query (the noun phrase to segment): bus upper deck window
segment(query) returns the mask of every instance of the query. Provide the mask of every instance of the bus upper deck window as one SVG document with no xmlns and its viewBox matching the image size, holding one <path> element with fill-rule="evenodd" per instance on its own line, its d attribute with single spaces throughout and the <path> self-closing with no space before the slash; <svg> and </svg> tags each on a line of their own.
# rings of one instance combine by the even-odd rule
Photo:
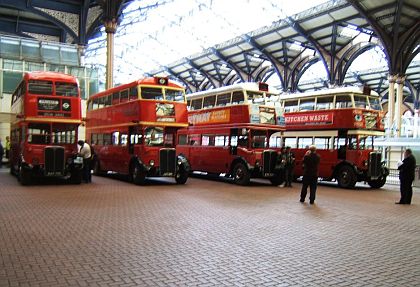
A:
<svg viewBox="0 0 420 287">
<path fill-rule="evenodd" d="M 317 97 L 316 110 L 325 110 L 332 109 L 333 107 L 333 97 L 319 97 L 318 99 Z"/>
<path fill-rule="evenodd" d="M 141 90 L 141 95 L 142 99 L 159 100 L 163 100 L 162 88 L 154 88 L 142 87 Z"/>
<path fill-rule="evenodd" d="M 223 94 L 217 95 L 216 106 L 223 106 L 227 105 L 231 103 L 231 93 L 225 93 L 227 94 Z"/>
<path fill-rule="evenodd" d="M 354 100 L 355 108 L 361 108 L 366 109 L 368 105 L 367 100 L 367 96 L 363 95 L 354 95 Z"/>
<path fill-rule="evenodd" d="M 120 97 L 120 103 L 123 103 L 128 101 L 129 91 L 127 90 L 123 90 L 122 92 L 121 90 Z"/>
<path fill-rule="evenodd" d="M 120 104 L 119 103 L 119 96 L 120 98 L 119 92 L 116 92 L 112 94 L 112 105 Z"/>
<path fill-rule="evenodd" d="M 191 110 L 195 110 L 203 108 L 202 107 L 203 98 L 196 98 L 198 99 L 193 99 L 191 103 Z"/>
<path fill-rule="evenodd" d="M 180 90 L 165 89 L 165 99 L 168 101 L 185 102 L 184 92 Z"/>
<path fill-rule="evenodd" d="M 294 112 L 298 111 L 298 101 L 296 100 L 287 100 L 289 101 L 285 101 L 284 108 L 284 112 Z"/>
<path fill-rule="evenodd" d="M 216 96 L 217 95 L 209 95 L 211 96 L 207 96 L 204 98 L 203 107 L 204 108 L 211 108 L 215 106 Z"/>
<path fill-rule="evenodd" d="M 315 99 L 313 98 L 309 99 L 300 100 L 299 110 L 301 111 L 314 110 L 315 104 Z"/>
<path fill-rule="evenodd" d="M 248 101 L 248 103 L 256 103 L 265 104 L 265 102 L 264 95 L 261 93 L 259 93 L 247 91 Z"/>
<path fill-rule="evenodd" d="M 129 99 L 130 101 L 137 100 L 138 98 L 138 91 L 137 86 L 130 88 L 129 93 Z"/>
<path fill-rule="evenodd" d="M 374 110 L 382 110 L 382 107 L 380 103 L 379 97 L 369 97 L 369 100 L 370 108 Z"/>
<path fill-rule="evenodd" d="M 340 96 L 336 96 L 335 107 L 336 108 L 351 108 L 352 106 L 352 104 L 351 99 L 349 95 L 338 95 Z"/>
<path fill-rule="evenodd" d="M 78 95 L 78 88 L 77 84 L 73 83 L 68 83 L 56 82 L 55 86 L 56 88 L 56 95 L 60 96 L 77 97 Z"/>
<path fill-rule="evenodd" d="M 232 101 L 231 99 L 232 104 L 242 104 L 244 101 L 244 95 L 243 91 L 237 91 L 233 92 L 232 97 Z"/>
<path fill-rule="evenodd" d="M 52 82 L 50 81 L 33 80 L 29 80 L 29 87 L 28 92 L 31 94 L 48 95 L 52 95 Z"/>
</svg>

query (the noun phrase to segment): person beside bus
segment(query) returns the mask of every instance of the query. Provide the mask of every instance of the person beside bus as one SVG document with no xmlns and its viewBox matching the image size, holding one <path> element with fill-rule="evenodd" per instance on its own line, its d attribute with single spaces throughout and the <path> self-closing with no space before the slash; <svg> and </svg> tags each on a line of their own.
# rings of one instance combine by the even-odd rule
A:
<svg viewBox="0 0 420 287">
<path fill-rule="evenodd" d="M 320 156 L 316 152 L 316 146 L 311 145 L 308 150 L 305 154 L 303 160 L 303 181 L 300 198 L 300 201 L 302 204 L 305 200 L 307 193 L 307 188 L 310 187 L 310 194 L 309 201 L 310 199 L 310 204 L 314 204 L 316 193 L 318 176 L 318 172 L 320 160 Z"/>
<path fill-rule="evenodd" d="M 284 163 L 285 175 L 285 186 L 288 187 L 292 187 L 293 176 L 293 172 L 295 163 L 295 157 L 293 153 L 291 151 L 291 147 L 289 146 L 287 146 L 282 154 L 283 159 Z"/>
<path fill-rule="evenodd" d="M 81 157 L 82 155 L 83 161 L 83 180 L 87 183 L 91 182 L 91 157 L 92 155 L 90 145 L 82 140 L 78 140 L 78 144 L 80 147 L 79 153 Z"/>
<path fill-rule="evenodd" d="M 400 187 L 401 199 L 395 204 L 411 204 L 412 195 L 413 193 L 412 188 L 412 184 L 414 180 L 415 176 L 416 161 L 411 149 L 407 149 L 404 153 L 404 159 L 400 165 L 398 166 L 400 183 Z"/>
<path fill-rule="evenodd" d="M 5 151 L 5 156 L 8 162 L 9 162 L 9 157 L 11 145 L 10 141 L 10 137 L 8 136 L 6 136 Z"/>
</svg>

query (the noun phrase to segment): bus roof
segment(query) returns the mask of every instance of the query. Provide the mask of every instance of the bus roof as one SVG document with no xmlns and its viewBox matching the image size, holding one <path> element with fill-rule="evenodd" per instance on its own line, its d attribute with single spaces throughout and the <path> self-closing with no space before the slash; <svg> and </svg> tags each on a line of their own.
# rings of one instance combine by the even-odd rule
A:
<svg viewBox="0 0 420 287">
<path fill-rule="evenodd" d="M 350 87 L 342 87 L 326 89 L 314 91 L 310 91 L 301 93 L 281 94 L 280 97 L 281 100 L 301 98 L 319 96 L 332 96 L 338 94 L 347 94 L 351 93 L 356 94 L 364 94 L 364 89 L 362 88 L 364 87 L 348 86 Z M 372 90 L 371 89 L 370 94 L 365 94 L 366 95 L 372 96 L 379 97 L 378 93 Z"/>
<path fill-rule="evenodd" d="M 24 76 L 25 80 L 54 80 L 58 80 L 70 82 L 77 82 L 77 78 L 71 75 L 65 74 L 64 73 L 45 71 L 47 72 L 41 71 L 36 71 L 34 72 L 26 72 Z"/>
<path fill-rule="evenodd" d="M 264 90 L 260 90 L 259 85 L 262 83 L 254 82 L 245 82 L 243 83 L 239 83 L 227 86 L 217 88 L 209 90 L 203 91 L 187 94 L 187 98 L 190 99 L 198 98 L 204 96 L 215 94 L 240 90 L 255 91 L 262 91 Z M 270 90 L 267 92 L 278 94 L 277 90 L 270 91 Z"/>
<path fill-rule="evenodd" d="M 179 89 L 184 89 L 184 87 L 171 80 L 166 77 L 146 77 L 148 78 L 144 78 L 129 82 L 100 92 L 96 94 L 89 97 L 89 99 L 99 97 L 105 95 L 103 94 L 108 94 L 122 90 L 139 85 L 161 86 L 174 88 Z M 157 82 L 161 79 L 164 79 L 166 84 L 160 84 Z"/>
</svg>

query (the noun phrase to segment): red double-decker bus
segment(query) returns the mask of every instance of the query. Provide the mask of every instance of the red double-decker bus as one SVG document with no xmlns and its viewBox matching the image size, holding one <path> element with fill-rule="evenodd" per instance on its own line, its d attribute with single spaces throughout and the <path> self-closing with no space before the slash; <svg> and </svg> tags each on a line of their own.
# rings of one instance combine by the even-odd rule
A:
<svg viewBox="0 0 420 287">
<path fill-rule="evenodd" d="M 373 188 L 378 188 L 384 185 L 389 172 L 382 161 L 380 152 L 375 151 L 373 143 L 375 137 L 384 135 L 384 114 L 381 107 L 379 95 L 367 88 L 345 87 L 334 89 L 280 96 L 283 105 L 286 130 L 283 135 L 283 145 L 291 147 L 296 157 L 295 176 L 303 175 L 302 158 L 310 145 L 315 145 L 321 157 L 319 176 L 325 180 L 336 180 L 341 188 L 353 188 L 357 182 L 365 181 Z"/>
<path fill-rule="evenodd" d="M 23 185 L 30 184 L 34 176 L 57 177 L 67 177 L 74 183 L 81 183 L 82 158 L 77 156 L 78 127 L 82 122 L 80 93 L 77 79 L 69 75 L 52 72 L 33 72 L 26 73 L 12 96 L 11 112 L 14 116 L 11 126 L 11 138 L 10 163 L 11 173 L 16 174 Z"/>
<path fill-rule="evenodd" d="M 95 174 L 102 174 L 110 171 L 129 175 L 133 182 L 137 184 L 143 184 L 147 177 L 174 177 L 178 184 L 183 184 L 187 181 L 189 172 L 189 164 L 184 157 L 176 154 L 175 145 L 176 132 L 180 128 L 188 126 L 186 101 L 184 88 L 164 77 L 153 77 L 138 80 L 99 93 L 90 97 L 87 104 L 86 125 L 86 139 L 90 141 L 95 150 L 95 156 L 93 163 Z"/>
<path fill-rule="evenodd" d="M 178 130 L 177 152 L 185 156 L 191 165 L 191 170 L 197 172 L 204 172 L 208 174 L 222 174 L 233 179 L 235 183 L 242 185 L 248 185 L 251 178 L 267 178 L 275 185 L 283 183 L 283 170 L 279 160 L 279 150 L 271 148 L 272 135 L 283 132 L 284 128 L 278 125 L 279 119 L 274 106 L 268 106 L 264 105 L 267 97 L 275 96 L 274 92 L 269 94 L 267 85 L 255 83 L 243 83 L 188 95 L 189 110 L 188 117 L 190 127 Z"/>
</svg>

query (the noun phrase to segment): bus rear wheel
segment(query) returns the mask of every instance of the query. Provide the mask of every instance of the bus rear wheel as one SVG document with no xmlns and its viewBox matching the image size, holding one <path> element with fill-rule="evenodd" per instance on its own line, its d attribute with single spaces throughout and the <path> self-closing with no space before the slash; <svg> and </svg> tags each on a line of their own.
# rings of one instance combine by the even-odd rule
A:
<svg viewBox="0 0 420 287">
<path fill-rule="evenodd" d="M 357 180 L 356 175 L 352 167 L 351 167 L 347 165 L 342 167 L 341 167 L 338 173 L 337 177 L 338 185 L 343 188 L 353 188 L 355 185 Z"/>
<path fill-rule="evenodd" d="M 134 164 L 131 175 L 132 179 L 133 182 L 138 185 L 142 185 L 145 183 L 146 175 L 144 171 L 143 171 L 139 165 L 140 164 Z"/>
<path fill-rule="evenodd" d="M 236 184 L 246 186 L 244 185 L 249 185 L 250 181 L 250 174 L 248 170 L 244 164 L 242 163 L 237 163 L 234 168 L 233 171 L 233 179 Z"/>
<path fill-rule="evenodd" d="M 387 177 L 383 176 L 376 180 L 373 180 L 367 181 L 370 187 L 375 189 L 380 188 L 385 185 L 386 181 L 386 178 Z"/>
</svg>

